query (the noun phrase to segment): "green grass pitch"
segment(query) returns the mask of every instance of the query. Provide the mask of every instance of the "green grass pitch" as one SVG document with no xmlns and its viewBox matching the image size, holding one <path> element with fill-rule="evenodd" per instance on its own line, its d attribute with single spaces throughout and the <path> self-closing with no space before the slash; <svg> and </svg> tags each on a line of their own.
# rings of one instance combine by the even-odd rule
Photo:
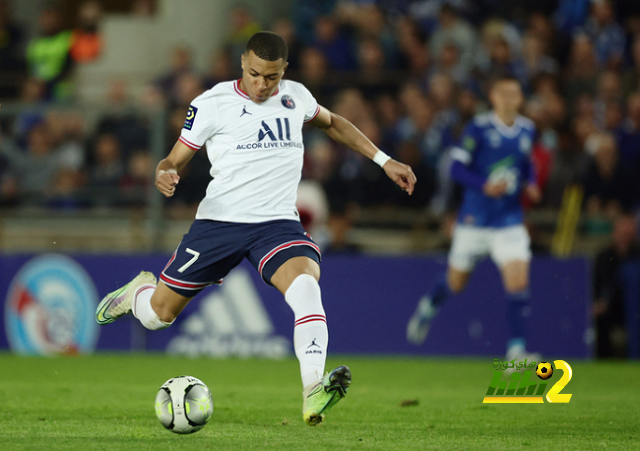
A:
<svg viewBox="0 0 640 451">
<path fill-rule="evenodd" d="M 346 398 L 330 411 L 324 424 L 314 428 L 306 426 L 301 419 L 301 392 L 297 361 L 231 360 L 190 359 L 155 355 L 110 354 L 87 357 L 48 358 L 25 358 L 0 353 L 0 450 L 333 450 L 520 450 L 589 450 L 593 449 L 624 450 L 640 449 L 640 365 L 636 363 L 595 363 L 572 361 L 573 378 L 563 392 L 574 394 L 569 404 L 520 404 L 486 405 L 481 402 L 490 382 L 492 360 L 332 357 L 326 368 L 345 363 L 352 368 L 353 383 Z M 201 378 L 212 390 L 215 406 L 213 417 L 204 429 L 192 435 L 180 436 L 164 430 L 154 415 L 154 397 L 160 385 L 171 377 L 185 374 Z M 409 399 L 418 399 L 418 405 L 401 407 L 400 402 Z M 558 380 L 555 373 L 550 382 Z"/>
</svg>

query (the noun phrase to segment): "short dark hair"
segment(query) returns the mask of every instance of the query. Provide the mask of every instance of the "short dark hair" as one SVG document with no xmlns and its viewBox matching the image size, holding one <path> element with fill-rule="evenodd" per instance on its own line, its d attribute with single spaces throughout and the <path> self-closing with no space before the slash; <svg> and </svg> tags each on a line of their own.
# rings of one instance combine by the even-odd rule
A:
<svg viewBox="0 0 640 451">
<path fill-rule="evenodd" d="M 247 43 L 245 50 L 247 54 L 252 51 L 260 58 L 267 61 L 276 61 L 283 58 L 283 62 L 287 62 L 288 54 L 288 47 L 284 39 L 279 35 L 275 33 L 267 31 L 261 31 L 252 36 Z"/>
<path fill-rule="evenodd" d="M 521 86 L 521 82 L 520 81 L 516 76 L 509 72 L 504 72 L 506 73 L 499 74 L 494 77 L 491 81 L 490 86 L 491 90 L 497 84 L 501 82 L 514 82 Z"/>
</svg>

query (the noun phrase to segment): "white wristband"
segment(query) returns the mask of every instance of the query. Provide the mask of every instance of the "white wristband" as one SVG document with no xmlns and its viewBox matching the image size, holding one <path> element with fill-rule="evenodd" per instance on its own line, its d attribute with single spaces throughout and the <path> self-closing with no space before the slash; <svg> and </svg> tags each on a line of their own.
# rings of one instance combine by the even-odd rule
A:
<svg viewBox="0 0 640 451">
<path fill-rule="evenodd" d="M 391 157 L 387 155 L 387 154 L 380 150 L 379 149 L 375 155 L 374 154 L 373 161 L 381 167 L 383 167 L 391 158 Z"/>
<path fill-rule="evenodd" d="M 165 173 L 177 174 L 177 171 L 174 169 L 170 169 L 168 170 L 159 170 L 158 172 L 158 176 L 160 176 Z"/>
</svg>

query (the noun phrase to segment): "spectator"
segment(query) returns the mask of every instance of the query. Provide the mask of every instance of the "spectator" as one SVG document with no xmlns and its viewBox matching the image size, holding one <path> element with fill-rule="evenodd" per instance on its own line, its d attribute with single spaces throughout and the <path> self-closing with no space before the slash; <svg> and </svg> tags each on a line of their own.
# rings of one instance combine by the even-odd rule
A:
<svg viewBox="0 0 640 451">
<path fill-rule="evenodd" d="M 110 82 L 106 97 L 106 103 L 110 108 L 109 113 L 102 116 L 99 120 L 92 138 L 90 146 L 94 147 L 98 137 L 105 134 L 115 136 L 118 143 L 124 159 L 128 159 L 132 152 L 139 149 L 147 149 L 149 146 L 149 134 L 148 125 L 144 119 L 138 112 L 131 108 L 131 101 L 128 90 L 128 86 L 126 82 L 122 80 L 115 79 Z M 89 164 L 93 163 L 93 155 L 96 153 L 89 154 Z"/>
<path fill-rule="evenodd" d="M 455 44 L 451 42 L 447 42 L 442 48 L 439 59 L 435 61 L 434 67 L 432 68 L 431 75 L 438 73 L 446 75 L 458 84 L 461 85 L 465 84 L 469 78 L 469 74 L 466 68 L 460 63 L 459 56 L 459 50 Z"/>
<path fill-rule="evenodd" d="M 398 126 L 401 116 L 400 105 L 392 94 L 383 94 L 377 98 L 375 103 L 376 109 L 376 116 L 382 135 L 381 137 L 384 148 L 393 148 L 396 144 L 399 138 L 397 132 Z"/>
<path fill-rule="evenodd" d="M 558 150 L 554 155 L 553 163 L 549 177 L 547 188 L 544 193 L 543 198 L 544 204 L 556 209 L 560 207 L 565 190 L 568 186 L 581 184 L 585 177 L 590 161 L 588 156 L 584 153 L 575 133 L 565 130 L 559 134 L 559 143 Z"/>
<path fill-rule="evenodd" d="M 47 115 L 47 123 L 52 142 L 61 164 L 66 170 L 73 171 L 81 171 L 85 164 L 85 142 L 84 133 L 85 125 L 83 117 L 79 114 L 75 113 L 65 113 L 54 111 L 50 111 Z"/>
<path fill-rule="evenodd" d="M 482 76 L 485 82 L 490 82 L 491 80 L 504 74 L 509 74 L 516 77 L 524 88 L 529 87 L 529 82 L 527 68 L 523 61 L 513 55 L 510 45 L 506 38 L 501 36 L 491 39 L 489 45 L 489 63 L 483 71 Z"/>
<path fill-rule="evenodd" d="M 175 92 L 175 96 L 169 105 L 183 108 L 186 114 L 188 107 L 192 100 L 204 92 L 204 88 L 201 77 L 192 73 L 186 73 L 179 76 L 176 81 Z"/>
<path fill-rule="evenodd" d="M 624 288 L 621 281 L 620 268 L 626 261 L 640 258 L 640 244 L 636 236 L 636 222 L 632 216 L 623 215 L 615 221 L 610 244 L 599 252 L 595 260 L 593 279 L 593 292 L 594 296 L 592 310 L 594 318 L 596 335 L 595 353 L 598 358 L 622 358 L 626 357 L 624 299 Z"/>
<path fill-rule="evenodd" d="M 623 61 L 624 50 L 625 46 L 625 36 L 624 31 L 620 25 L 615 21 L 614 13 L 612 4 L 610 0 L 597 0 L 592 2 L 590 17 L 584 27 L 584 31 L 594 44 L 595 48 L 597 62 L 602 68 L 619 69 Z"/>
<path fill-rule="evenodd" d="M 131 7 L 131 14 L 136 17 L 145 18 L 149 18 L 154 15 L 155 9 L 155 0 L 134 0 Z"/>
<path fill-rule="evenodd" d="M 560 0 L 558 7 L 554 15 L 554 20 L 559 31 L 566 36 L 571 35 L 583 26 L 589 14 L 589 6 L 592 0 Z"/>
<path fill-rule="evenodd" d="M 395 92 L 396 80 L 393 73 L 385 70 L 385 54 L 380 44 L 377 40 L 368 38 L 360 41 L 358 44 L 358 55 L 359 71 L 357 77 L 357 81 L 365 97 L 371 99 L 375 98 L 384 93 Z"/>
<path fill-rule="evenodd" d="M 622 74 L 623 94 L 624 98 L 626 98 L 634 92 L 640 90 L 640 34 L 636 34 L 631 44 L 630 54 L 630 59 L 631 67 L 627 68 Z"/>
<path fill-rule="evenodd" d="M 25 80 L 22 86 L 20 101 L 24 106 L 21 112 L 17 115 L 14 127 L 16 137 L 20 144 L 25 144 L 27 132 L 31 129 L 33 125 L 40 123 L 44 120 L 41 111 L 38 107 L 44 100 L 46 88 L 44 83 L 36 78 L 30 77 Z"/>
<path fill-rule="evenodd" d="M 212 59 L 211 57 L 208 73 L 204 76 L 203 85 L 204 89 L 209 89 L 216 85 L 217 83 L 230 80 L 234 78 L 233 64 L 229 52 L 222 48 L 212 53 Z"/>
<path fill-rule="evenodd" d="M 70 51 L 72 40 L 71 31 L 63 31 L 60 11 L 54 8 L 47 8 L 41 14 L 38 20 L 39 24 L 39 35 L 30 41 L 27 50 L 27 62 L 30 75 L 45 83 L 46 91 L 46 97 L 58 101 L 68 100 L 72 94 L 72 85 L 69 78 L 73 65 Z"/>
<path fill-rule="evenodd" d="M 432 102 L 423 96 L 414 99 L 406 117 L 399 122 L 399 131 L 401 143 L 405 143 L 409 142 L 415 145 L 428 167 L 434 169 L 439 161 L 441 150 L 440 146 L 433 146 L 429 139 L 435 131 L 432 128 L 436 114 L 436 108 Z"/>
<path fill-rule="evenodd" d="M 627 115 L 621 127 L 616 132 L 621 164 L 632 169 L 633 167 L 637 174 L 640 170 L 640 90 L 628 96 L 627 107 Z"/>
<path fill-rule="evenodd" d="M 526 72 L 526 78 L 529 83 L 541 74 L 556 74 L 558 71 L 558 64 L 554 59 L 546 55 L 542 40 L 532 33 L 527 33 L 523 40 L 523 60 Z"/>
<path fill-rule="evenodd" d="M 88 206 L 87 202 L 82 200 L 77 188 L 81 185 L 82 180 L 81 174 L 71 169 L 66 169 L 62 168 L 56 175 L 51 187 L 44 192 L 45 198 L 44 205 L 49 208 L 57 209 L 72 210 Z"/>
<path fill-rule="evenodd" d="M 255 19 L 247 7 L 241 6 L 237 6 L 231 9 L 230 16 L 230 20 L 231 30 L 226 39 L 225 44 L 229 52 L 235 73 L 240 75 L 240 64 L 241 56 L 245 50 L 246 43 L 252 35 L 261 30 L 261 26 Z"/>
<path fill-rule="evenodd" d="M 598 76 L 598 66 L 596 61 L 596 57 L 593 45 L 589 38 L 584 34 L 578 34 L 573 39 L 568 63 L 565 68 L 564 72 L 565 92 L 569 105 L 573 105 L 579 96 L 585 93 L 595 94 L 596 81 Z"/>
<path fill-rule="evenodd" d="M 328 63 L 330 68 L 339 71 L 352 70 L 356 68 L 356 58 L 354 57 L 353 44 L 340 31 L 335 19 L 331 16 L 324 16 L 317 19 L 315 26 L 316 37 L 314 46 L 323 53 Z"/>
<path fill-rule="evenodd" d="M 319 50 L 313 47 L 310 47 L 303 50 L 300 57 L 300 70 L 295 78 L 307 87 L 321 105 L 329 105 L 331 99 L 338 90 L 339 87 L 335 79 L 328 70 L 328 65 L 325 57 Z"/>
<path fill-rule="evenodd" d="M 183 75 L 195 73 L 192 66 L 192 52 L 188 47 L 180 45 L 173 48 L 171 52 L 171 64 L 169 70 L 158 78 L 155 82 L 155 84 L 163 94 L 167 100 L 171 105 L 178 103 L 177 99 L 178 95 L 178 81 Z"/>
<path fill-rule="evenodd" d="M 329 244 L 329 236 L 327 228 L 327 224 L 329 213 L 329 204 L 325 193 L 321 185 L 314 181 L 306 180 L 302 180 L 298 187 L 297 193 L 296 208 L 299 213 L 300 221 L 304 229 L 314 237 L 314 240 L 323 251 Z"/>
<path fill-rule="evenodd" d="M 73 60 L 78 63 L 86 63 L 96 60 L 100 55 L 102 48 L 102 39 L 98 29 L 102 14 L 102 8 L 100 3 L 95 0 L 90 0 L 83 3 L 80 7 L 78 20 L 79 22 L 78 26 L 73 32 L 70 53 Z"/>
<path fill-rule="evenodd" d="M 564 105 L 562 99 L 558 96 L 554 95 L 550 97 L 533 96 L 529 102 L 527 102 L 525 110 L 527 117 L 534 121 L 538 135 L 538 139 L 541 145 L 554 154 L 558 148 L 558 134 L 555 128 L 561 123 L 557 118 L 558 114 L 563 117 L 563 112 L 558 113 L 553 111 L 553 102 L 557 101 L 561 103 L 560 107 L 554 107 L 564 109 Z"/>
<path fill-rule="evenodd" d="M 527 116 L 534 121 L 536 128 L 536 136 L 532 147 L 531 156 L 535 171 L 537 186 L 544 192 L 547 186 L 552 167 L 552 153 L 550 149 L 546 147 L 544 138 L 546 132 L 549 128 L 549 123 L 544 102 L 541 99 L 529 101 L 526 105 L 525 111 Z M 524 206 L 529 208 L 534 205 L 528 196 L 523 196 L 522 201 Z"/>
<path fill-rule="evenodd" d="M 124 167 L 121 154 L 120 144 L 115 136 L 110 134 L 103 134 L 98 137 L 95 147 L 93 162 L 89 169 L 89 183 L 92 188 L 99 188 L 96 194 L 100 193 L 100 198 L 95 197 L 95 201 L 99 204 L 104 204 L 113 205 L 117 200 L 118 195 L 117 190 L 124 175 Z"/>
<path fill-rule="evenodd" d="M 460 55 L 460 62 L 466 71 L 470 71 L 475 65 L 475 51 L 477 44 L 478 37 L 476 32 L 467 22 L 460 18 L 456 9 L 450 3 L 444 3 L 440 10 L 438 25 L 430 40 L 430 49 L 432 57 L 436 60 L 439 60 L 446 44 L 453 43 L 458 50 Z"/>
<path fill-rule="evenodd" d="M 59 157 L 54 151 L 53 143 L 51 139 L 51 133 L 45 121 L 29 129 L 26 152 L 15 149 L 6 154 L 9 160 L 10 176 L 15 186 L 14 194 L 21 201 L 32 205 L 41 203 L 46 193 L 54 183 L 58 172 L 63 168 Z"/>
<path fill-rule="evenodd" d="M 139 150 L 132 154 L 127 164 L 127 171 L 120 181 L 120 187 L 125 200 L 126 204 L 130 206 L 144 206 L 148 199 L 149 191 L 153 186 L 155 171 L 155 166 L 150 153 L 144 150 Z"/>
<path fill-rule="evenodd" d="M 561 54 L 559 52 L 555 29 L 552 20 L 547 15 L 540 13 L 533 13 L 528 18 L 528 25 L 526 30 L 525 37 L 530 36 L 534 37 L 540 44 L 541 48 L 541 54 L 554 58 L 554 62 Z M 523 43 L 523 53 L 525 52 L 524 47 L 525 43 Z"/>
<path fill-rule="evenodd" d="M 619 116 L 619 120 L 611 124 L 611 119 L 610 115 L 612 110 L 619 106 L 622 100 L 621 93 L 621 82 L 618 73 L 610 70 L 601 73 L 598 80 L 597 95 L 594 104 L 595 123 L 599 129 L 611 129 L 606 125 L 617 127 L 615 123 L 621 121 L 621 114 L 619 109 L 613 111 Z"/>
<path fill-rule="evenodd" d="M 385 69 L 392 70 L 398 68 L 399 58 L 399 53 L 398 48 L 393 31 L 388 25 L 384 13 L 379 7 L 372 3 L 369 4 L 350 7 L 351 12 L 346 20 L 355 26 L 358 40 L 372 40 L 378 43 L 384 55 Z M 343 7 L 338 9 L 342 12 L 346 9 L 343 3 Z"/>
<path fill-rule="evenodd" d="M 455 5 L 460 8 L 455 10 L 456 15 L 461 14 L 470 15 L 474 8 L 473 2 L 460 1 L 456 0 L 419 0 L 411 2 L 408 6 L 408 12 L 412 19 L 416 21 L 426 33 L 432 33 L 437 29 L 440 24 L 442 9 L 446 7 L 452 7 Z M 480 13 L 481 11 L 475 11 Z"/>
<path fill-rule="evenodd" d="M 614 136 L 610 134 L 603 134 L 594 136 L 595 141 L 594 145 L 595 151 L 592 162 L 585 178 L 584 184 L 587 216 L 596 220 L 601 218 L 612 219 L 624 211 L 628 211 L 635 204 L 638 194 L 636 187 L 635 177 L 624 167 L 620 163 L 616 141 Z"/>
<path fill-rule="evenodd" d="M 406 17 L 399 19 L 396 28 L 396 37 L 400 53 L 399 58 L 399 68 L 405 70 L 411 76 L 415 78 L 421 78 L 428 69 L 430 61 L 429 49 L 415 22 Z"/>
<path fill-rule="evenodd" d="M 294 25 L 290 19 L 286 18 L 277 19 L 272 26 L 272 31 L 284 38 L 288 48 L 288 66 L 287 71 L 298 71 L 300 64 L 300 55 L 302 51 L 302 46 L 296 35 Z"/>
<path fill-rule="evenodd" d="M 8 0 L 0 0 L 0 72 L 3 73 L 3 80 L 0 84 L 0 98 L 14 98 L 18 96 L 20 89 L 20 82 L 23 78 L 25 69 L 23 51 L 24 30 L 13 20 L 11 8 Z"/>
</svg>

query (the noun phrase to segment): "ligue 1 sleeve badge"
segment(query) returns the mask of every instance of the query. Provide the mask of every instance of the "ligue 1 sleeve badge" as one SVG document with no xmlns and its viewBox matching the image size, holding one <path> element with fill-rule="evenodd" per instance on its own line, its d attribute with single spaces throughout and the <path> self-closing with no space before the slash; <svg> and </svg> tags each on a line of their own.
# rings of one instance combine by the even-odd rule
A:
<svg viewBox="0 0 640 451">
<path fill-rule="evenodd" d="M 283 106 L 289 109 L 295 109 L 296 106 L 294 101 L 289 95 L 285 95 L 281 97 L 281 102 Z"/>
</svg>

